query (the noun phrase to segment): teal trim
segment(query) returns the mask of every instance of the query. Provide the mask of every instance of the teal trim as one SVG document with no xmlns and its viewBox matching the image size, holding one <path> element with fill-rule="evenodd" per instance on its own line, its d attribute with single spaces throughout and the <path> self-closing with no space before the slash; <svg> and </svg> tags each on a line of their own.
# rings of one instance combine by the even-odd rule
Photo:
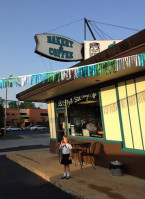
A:
<svg viewBox="0 0 145 199">
<path fill-rule="evenodd" d="M 66 117 L 66 134 L 68 137 L 69 133 L 68 128 L 69 130 L 68 125 L 68 117 Z"/>
<path fill-rule="evenodd" d="M 104 139 L 101 139 L 89 137 L 77 136 L 68 136 L 68 138 L 77 139 L 86 140 L 90 141 L 88 140 L 95 141 L 104 141 Z"/>
<path fill-rule="evenodd" d="M 57 130 L 58 129 L 58 124 L 57 124 L 58 120 L 57 118 L 56 115 L 57 114 L 56 111 L 58 111 L 58 109 L 56 108 L 56 102 L 54 103 L 54 108 L 55 109 L 54 112 L 55 112 L 55 129 L 56 129 L 56 142 L 58 142 L 58 131 Z M 59 109 L 60 110 L 60 109 Z"/>
<path fill-rule="evenodd" d="M 119 96 L 118 85 L 115 85 L 116 92 L 117 102 L 118 110 L 120 125 L 121 132 L 122 142 L 122 146 L 125 147 L 125 141 L 124 132 L 122 118 L 121 110 Z"/>
<path fill-rule="evenodd" d="M 122 147 L 122 141 L 118 141 L 110 140 L 104 140 L 105 143 L 110 143 L 121 144 Z"/>
<path fill-rule="evenodd" d="M 124 148 L 120 151 L 131 153 L 140 154 L 144 154 L 145 156 L 145 151 L 143 150 L 132 149 L 126 148 Z"/>
<path fill-rule="evenodd" d="M 66 130 L 66 134 L 68 137 L 69 133 L 68 122 L 68 111 L 67 106 L 64 107 L 66 107 L 65 112 L 65 116 Z M 66 105 L 66 101 L 65 104 Z"/>
<path fill-rule="evenodd" d="M 51 141 L 56 141 L 56 138 L 50 138 Z"/>
<path fill-rule="evenodd" d="M 56 108 L 55 106 L 55 111 L 60 110 L 65 110 L 67 108 L 64 107 L 60 108 Z"/>
<path fill-rule="evenodd" d="M 129 119 L 131 132 L 131 135 L 133 147 L 134 149 L 134 144 L 133 135 L 131 121 L 129 108 L 128 97 L 128 96 L 126 84 L 126 80 L 125 82 L 126 95 L 127 101 L 128 113 Z"/>
<path fill-rule="evenodd" d="M 138 102 L 137 93 L 136 84 L 136 80 L 134 79 L 135 90 L 136 100 L 137 106 L 138 116 L 140 129 L 141 137 L 142 145 L 144 151 L 144 149 L 143 136 L 141 124 L 140 115 Z"/>
<path fill-rule="evenodd" d="M 104 121 L 103 110 L 102 104 L 101 91 L 98 91 L 99 95 L 100 107 L 101 115 L 103 128 L 104 138 L 106 141 L 106 134 Z"/>
<path fill-rule="evenodd" d="M 55 108 L 55 111 L 64 110 L 66 108 L 64 107 L 60 108 Z"/>
<path fill-rule="evenodd" d="M 56 138 L 57 143 L 58 141 L 57 128 L 57 124 L 58 126 L 57 121 L 56 114 L 56 110 L 54 110 L 55 114 L 55 126 Z"/>
<path fill-rule="evenodd" d="M 107 143 L 111 143 L 122 144 L 122 141 L 118 141 L 108 140 L 104 140 L 104 138 L 102 139 L 90 137 L 76 136 L 68 136 L 68 138 L 77 139 L 85 140 L 92 141 L 98 141 Z"/>
</svg>

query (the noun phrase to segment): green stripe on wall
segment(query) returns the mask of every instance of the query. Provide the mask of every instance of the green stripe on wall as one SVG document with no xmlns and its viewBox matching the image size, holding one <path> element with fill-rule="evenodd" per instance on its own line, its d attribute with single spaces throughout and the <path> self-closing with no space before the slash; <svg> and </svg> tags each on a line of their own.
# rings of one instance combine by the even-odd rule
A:
<svg viewBox="0 0 145 199">
<path fill-rule="evenodd" d="M 125 141 L 124 132 L 122 118 L 121 110 L 120 105 L 119 96 L 118 85 L 115 85 L 116 91 L 117 102 L 118 110 L 120 125 L 121 130 L 122 142 L 123 140 L 122 145 L 124 149 L 125 147 Z"/>
<path fill-rule="evenodd" d="M 99 95 L 100 107 L 101 115 L 103 128 L 104 136 L 105 141 L 106 139 L 105 126 L 104 122 L 103 109 L 102 104 L 101 91 L 99 91 Z"/>
<path fill-rule="evenodd" d="M 143 154 L 144 156 L 145 152 L 144 150 L 130 149 L 126 148 L 125 150 L 124 148 L 120 151 L 131 153 L 139 154 Z"/>
<path fill-rule="evenodd" d="M 140 116 L 139 108 L 137 95 L 136 82 L 135 78 L 134 80 L 135 91 L 136 99 L 137 107 L 138 115 L 139 123 L 141 135 L 141 138 L 143 150 L 144 150 L 144 147 L 143 138 L 141 125 Z"/>
<path fill-rule="evenodd" d="M 102 138 L 98 139 L 100 138 L 87 137 L 79 136 L 68 136 L 68 138 L 77 139 L 83 140 L 87 141 L 85 140 L 92 141 L 100 142 L 111 143 L 122 144 L 122 141 L 116 141 L 110 140 L 106 140 Z"/>
<path fill-rule="evenodd" d="M 51 141 L 56 141 L 56 138 L 50 138 Z"/>
<path fill-rule="evenodd" d="M 125 82 L 126 95 L 127 103 L 128 111 L 129 121 L 130 123 L 131 135 L 133 147 L 134 149 L 134 144 L 133 135 L 131 121 L 129 108 L 128 97 L 128 96 L 126 84 L 126 80 Z"/>
<path fill-rule="evenodd" d="M 66 130 L 66 134 L 68 137 L 69 133 L 68 122 L 68 108 L 66 104 L 66 99 L 65 102 L 65 107 L 66 105 L 65 112 L 65 116 Z"/>
</svg>

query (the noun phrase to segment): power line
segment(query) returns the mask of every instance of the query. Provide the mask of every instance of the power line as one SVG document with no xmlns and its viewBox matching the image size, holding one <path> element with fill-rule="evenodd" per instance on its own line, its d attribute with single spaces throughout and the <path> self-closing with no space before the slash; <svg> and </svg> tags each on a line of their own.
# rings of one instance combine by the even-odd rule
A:
<svg viewBox="0 0 145 199">
<path fill-rule="evenodd" d="M 96 29 L 94 28 L 96 27 L 102 36 L 104 38 L 101 40 L 105 39 L 106 39 L 106 38 L 102 31 L 96 26 L 94 27 L 93 24 L 90 23 L 94 29 L 95 31 Z"/>
<path fill-rule="evenodd" d="M 50 67 L 52 72 L 52 67 L 50 59 L 48 59 L 49 61 Z"/>
<path fill-rule="evenodd" d="M 101 24 L 115 27 L 125 29 L 136 31 L 140 31 L 140 30 L 132 28 L 121 26 L 116 25 L 112 24 L 105 23 L 96 21 L 89 20 L 87 21 L 92 22 Z"/>
<path fill-rule="evenodd" d="M 40 54 L 41 60 L 43 63 L 45 67 L 46 71 L 48 71 L 47 67 L 41 55 Z"/>
<path fill-rule="evenodd" d="M 90 22 L 90 24 L 91 26 L 98 35 L 99 36 L 101 40 L 103 40 L 102 36 L 99 30 L 99 33 Z"/>
<path fill-rule="evenodd" d="M 51 32 L 58 29 L 65 27 L 72 24 L 83 20 L 84 19 L 79 19 L 81 20 L 74 21 L 64 25 L 51 30 L 50 30 L 46 32 Z"/>
<path fill-rule="evenodd" d="M 114 38 L 111 37 L 103 31 L 97 26 L 94 24 L 93 25 L 90 21 L 90 25 L 91 23 L 92 27 L 95 26 L 100 32 L 105 39 L 106 39 L 105 35 L 106 36 L 112 40 Z"/>
</svg>

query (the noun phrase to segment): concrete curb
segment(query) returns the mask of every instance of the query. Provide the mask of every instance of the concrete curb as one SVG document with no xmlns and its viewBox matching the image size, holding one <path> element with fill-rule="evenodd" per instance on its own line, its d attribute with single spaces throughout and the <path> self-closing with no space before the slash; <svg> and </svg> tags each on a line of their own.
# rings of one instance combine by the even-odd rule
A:
<svg viewBox="0 0 145 199">
<path fill-rule="evenodd" d="M 50 177 L 49 176 L 45 174 L 30 166 L 25 164 L 17 159 L 18 158 L 14 158 L 16 157 L 11 155 L 12 154 L 7 154 L 6 157 L 11 160 L 17 163 L 21 166 L 36 174 L 41 177 L 47 181 L 51 182 L 50 181 Z"/>
<path fill-rule="evenodd" d="M 51 183 L 65 192 L 72 195 L 75 199 L 87 199 L 86 196 L 81 195 L 77 192 L 71 189 L 67 186 L 64 186 L 60 183 L 56 181 L 54 181 L 50 179 L 50 181 Z"/>
</svg>

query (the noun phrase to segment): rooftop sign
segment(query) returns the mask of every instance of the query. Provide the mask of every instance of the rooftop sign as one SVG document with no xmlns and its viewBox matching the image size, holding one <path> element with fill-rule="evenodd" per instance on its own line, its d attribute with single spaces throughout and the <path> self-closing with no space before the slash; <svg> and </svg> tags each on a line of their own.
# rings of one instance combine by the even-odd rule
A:
<svg viewBox="0 0 145 199">
<path fill-rule="evenodd" d="M 54 34 L 36 34 L 34 38 L 35 38 L 36 43 L 36 47 L 35 51 L 36 53 L 46 57 L 52 59 L 60 61 L 79 61 L 83 60 L 83 44 L 81 44 L 69 38 L 62 36 Z"/>
<path fill-rule="evenodd" d="M 107 49 L 108 48 L 109 48 L 122 41 L 123 40 L 94 40 L 92 41 L 85 41 L 84 44 L 84 48 L 85 54 L 84 52 L 85 59 L 87 59 Z"/>
</svg>

